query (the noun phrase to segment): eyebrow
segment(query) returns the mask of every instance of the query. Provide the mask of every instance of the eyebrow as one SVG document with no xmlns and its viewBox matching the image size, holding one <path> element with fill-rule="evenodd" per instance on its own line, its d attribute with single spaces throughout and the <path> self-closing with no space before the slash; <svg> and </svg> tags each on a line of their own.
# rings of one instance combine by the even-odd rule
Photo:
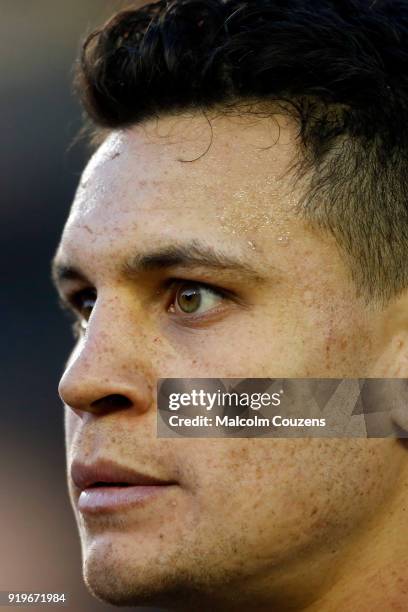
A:
<svg viewBox="0 0 408 612">
<path fill-rule="evenodd" d="M 69 280 L 78 281 L 87 281 L 86 276 L 77 268 L 68 264 L 63 263 L 56 258 L 54 258 L 52 262 L 51 269 L 51 278 L 56 288 L 57 288 L 66 281 L 71 281 Z"/>
<path fill-rule="evenodd" d="M 232 257 L 221 251 L 195 241 L 184 245 L 169 245 L 144 253 L 137 253 L 128 259 L 121 268 L 122 275 L 132 278 L 145 272 L 169 269 L 176 267 L 191 268 L 201 267 L 219 271 L 232 271 L 244 276 L 253 281 L 260 281 L 264 280 L 258 270 L 250 265 L 240 257 Z M 60 261 L 56 257 L 52 265 L 52 278 L 57 288 L 65 281 L 74 280 L 87 281 L 86 276 L 76 267 Z"/>
<path fill-rule="evenodd" d="M 218 270 L 229 270 L 236 271 L 255 278 L 259 277 L 259 272 L 240 257 L 232 257 L 220 251 L 210 247 L 205 246 L 196 241 L 184 245 L 170 245 L 148 253 L 137 254 L 126 262 L 124 268 L 124 272 L 129 275 L 132 275 L 148 271 L 180 267 L 190 268 L 203 267 Z"/>
</svg>

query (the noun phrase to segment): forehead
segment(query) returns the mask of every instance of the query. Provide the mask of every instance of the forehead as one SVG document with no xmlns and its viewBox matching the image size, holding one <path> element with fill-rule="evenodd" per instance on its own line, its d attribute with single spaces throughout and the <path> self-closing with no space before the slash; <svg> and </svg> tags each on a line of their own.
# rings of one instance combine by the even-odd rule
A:
<svg viewBox="0 0 408 612">
<path fill-rule="evenodd" d="M 163 240 L 192 240 L 228 244 L 237 249 L 262 250 L 265 240 L 270 241 L 272 235 L 284 242 L 293 228 L 294 218 L 290 208 L 297 199 L 293 189 L 293 181 L 287 172 L 296 155 L 295 130 L 286 118 L 278 115 L 272 118 L 244 117 L 220 117 L 209 120 L 199 114 L 191 116 L 166 117 L 124 130 L 112 132 L 91 159 L 83 175 L 64 231 L 60 249 L 72 259 L 81 253 L 87 258 L 97 254 L 124 251 L 131 245 L 142 249 L 160 246 Z"/>
</svg>

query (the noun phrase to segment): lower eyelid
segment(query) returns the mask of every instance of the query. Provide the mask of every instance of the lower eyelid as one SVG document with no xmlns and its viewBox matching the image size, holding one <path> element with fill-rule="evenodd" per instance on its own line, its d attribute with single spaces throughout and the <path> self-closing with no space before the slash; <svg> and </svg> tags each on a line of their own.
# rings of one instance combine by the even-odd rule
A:
<svg viewBox="0 0 408 612">
<path fill-rule="evenodd" d="M 181 316 L 177 314 L 171 313 L 169 315 L 171 322 L 175 329 L 184 330 L 194 332 L 195 330 L 206 329 L 221 323 L 228 314 L 226 309 L 220 310 L 219 309 L 199 315 L 189 315 Z"/>
<path fill-rule="evenodd" d="M 193 326 L 206 325 L 221 319 L 227 313 L 228 309 L 227 299 L 223 299 L 216 305 L 201 313 L 184 313 L 179 311 L 175 312 L 168 311 L 169 316 L 179 325 Z M 230 299 L 229 303 L 233 306 L 233 303 Z"/>
</svg>

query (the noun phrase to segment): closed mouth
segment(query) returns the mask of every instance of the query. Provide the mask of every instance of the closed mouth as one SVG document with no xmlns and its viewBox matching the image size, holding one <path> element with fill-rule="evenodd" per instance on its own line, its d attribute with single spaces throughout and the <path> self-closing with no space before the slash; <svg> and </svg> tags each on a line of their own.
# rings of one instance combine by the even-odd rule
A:
<svg viewBox="0 0 408 612">
<path fill-rule="evenodd" d="M 71 478 L 76 488 L 80 490 L 113 487 L 158 486 L 171 485 L 178 484 L 173 480 L 167 480 L 148 475 L 106 459 L 101 459 L 91 464 L 86 464 L 76 460 L 72 464 L 70 472 Z"/>
</svg>

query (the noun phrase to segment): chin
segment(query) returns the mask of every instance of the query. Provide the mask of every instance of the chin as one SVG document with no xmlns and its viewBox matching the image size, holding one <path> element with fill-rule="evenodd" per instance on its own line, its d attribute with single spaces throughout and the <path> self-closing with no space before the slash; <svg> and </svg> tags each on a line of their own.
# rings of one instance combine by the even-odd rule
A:
<svg viewBox="0 0 408 612">
<path fill-rule="evenodd" d="M 156 603 L 163 589 L 163 579 L 153 573 L 147 568 L 141 569 L 137 563 L 133 564 L 130 559 L 121 559 L 109 560 L 109 558 L 101 559 L 99 555 L 91 554 L 84 562 L 83 572 L 85 584 L 93 596 L 100 600 L 117 606 L 146 605 Z"/>
<path fill-rule="evenodd" d="M 181 603 L 186 597 L 187 593 L 183 585 L 194 582 L 187 576 L 181 577 L 185 574 L 170 553 L 166 554 L 147 555 L 142 546 L 131 546 L 129 533 L 124 542 L 122 537 L 113 539 L 105 537 L 93 542 L 87 547 L 83 549 L 83 572 L 85 584 L 93 596 L 102 601 L 117 606 L 164 606 L 168 609 L 185 609 Z"/>
</svg>

